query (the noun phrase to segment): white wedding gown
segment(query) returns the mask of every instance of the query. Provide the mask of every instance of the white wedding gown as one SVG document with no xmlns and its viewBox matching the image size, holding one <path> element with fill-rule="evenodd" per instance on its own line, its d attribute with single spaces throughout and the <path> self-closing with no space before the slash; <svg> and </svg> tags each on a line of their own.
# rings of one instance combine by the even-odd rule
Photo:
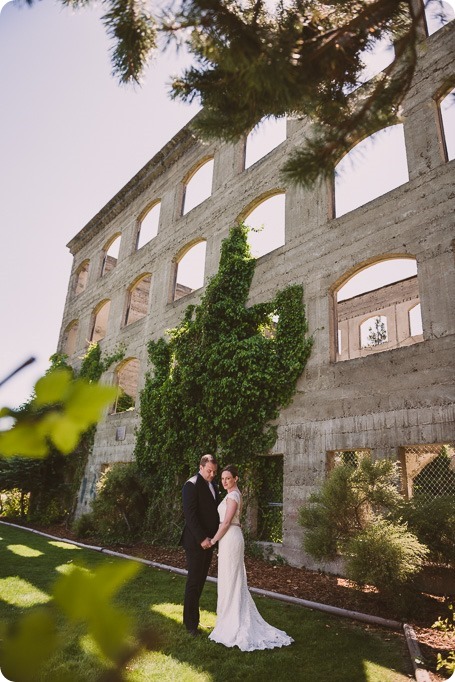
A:
<svg viewBox="0 0 455 682">
<path fill-rule="evenodd" d="M 217 617 L 215 628 L 209 636 L 209 640 L 231 647 L 238 646 L 241 651 L 248 651 L 270 649 L 291 644 L 294 640 L 284 632 L 268 624 L 259 613 L 247 587 L 247 580 L 244 562 L 244 540 L 242 532 L 239 523 L 241 508 L 241 496 L 238 490 L 234 490 L 225 497 L 218 507 L 221 522 L 226 514 L 226 499 L 230 498 L 236 501 L 238 506 L 229 528 L 219 542 L 218 555 Z"/>
</svg>

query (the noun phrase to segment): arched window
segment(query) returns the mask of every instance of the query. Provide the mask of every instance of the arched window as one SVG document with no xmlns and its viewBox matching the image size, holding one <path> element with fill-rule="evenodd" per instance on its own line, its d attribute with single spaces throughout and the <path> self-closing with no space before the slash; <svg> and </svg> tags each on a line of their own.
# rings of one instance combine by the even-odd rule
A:
<svg viewBox="0 0 455 682">
<path fill-rule="evenodd" d="M 92 326 L 90 338 L 90 342 L 96 342 L 102 340 L 106 336 L 110 307 L 110 300 L 105 300 L 98 305 L 94 310 L 92 318 Z"/>
<path fill-rule="evenodd" d="M 249 167 L 265 156 L 279 145 L 286 140 L 286 118 L 277 118 L 271 117 L 260 121 L 247 136 L 245 147 L 245 169 Z"/>
<path fill-rule="evenodd" d="M 428 35 L 431 35 L 447 24 L 455 18 L 455 5 L 454 0 L 426 0 L 425 5 L 425 16 Z"/>
<path fill-rule="evenodd" d="M 214 160 L 210 158 L 197 167 L 195 171 L 191 173 L 185 183 L 184 197 L 182 214 L 185 214 L 208 198 L 212 192 L 212 187 Z"/>
<path fill-rule="evenodd" d="M 416 260 L 412 257 L 401 257 L 384 259 L 360 268 L 354 275 L 349 278 L 334 292 L 335 318 L 336 361 L 345 360 L 416 343 L 423 340 L 422 332 L 413 334 L 411 330 L 417 330 L 420 317 L 419 292 Z M 413 322 L 411 327 L 411 313 Z"/>
<path fill-rule="evenodd" d="M 101 271 L 101 276 L 103 276 L 112 270 L 113 270 L 117 263 L 120 245 L 121 237 L 120 233 L 111 239 L 107 243 L 103 249 Z"/>
<path fill-rule="evenodd" d="M 151 274 L 147 274 L 140 277 L 130 288 L 128 292 L 128 296 L 127 307 L 125 317 L 125 325 L 130 324 L 146 316 L 148 311 L 148 306 L 151 281 Z"/>
<path fill-rule="evenodd" d="M 74 287 L 73 291 L 75 296 L 77 296 L 80 294 L 86 289 L 88 278 L 89 262 L 91 262 L 87 259 L 81 263 L 77 269 L 75 274 Z"/>
<path fill-rule="evenodd" d="M 409 323 L 409 332 L 411 337 L 419 336 L 423 334 L 423 329 L 421 311 L 421 307 L 420 303 L 415 305 L 408 311 Z"/>
<path fill-rule="evenodd" d="M 139 366 L 139 361 L 135 358 L 129 358 L 121 363 L 117 368 L 115 373 L 116 377 L 116 383 L 119 389 L 114 409 L 114 413 L 119 413 L 132 410 L 134 409 L 138 390 Z"/>
<path fill-rule="evenodd" d="M 76 350 L 77 338 L 79 325 L 78 320 L 74 320 L 69 323 L 65 329 L 63 337 L 62 349 L 63 353 L 69 356 L 72 356 Z"/>
<path fill-rule="evenodd" d="M 175 281 L 173 295 L 173 300 L 177 300 L 191 293 L 195 290 L 201 288 L 204 284 L 206 240 L 202 240 L 188 248 L 181 251 L 181 256 L 175 260 Z"/>
<path fill-rule="evenodd" d="M 409 181 L 403 125 L 398 124 L 381 130 L 370 136 L 359 143 L 348 153 L 342 159 L 335 168 L 335 216 L 339 217 Z"/>
<path fill-rule="evenodd" d="M 252 254 L 256 259 L 276 249 L 285 244 L 285 193 L 279 193 L 265 199 L 255 206 L 253 210 L 245 215 L 243 219 L 245 223 L 250 229 L 248 236 L 248 240 Z"/>
<path fill-rule="evenodd" d="M 161 203 L 160 200 L 149 208 L 140 221 L 137 237 L 136 249 L 138 250 L 156 236 L 158 231 Z"/>
<path fill-rule="evenodd" d="M 388 341 L 387 326 L 387 317 L 383 315 L 377 315 L 379 316 L 367 318 L 360 326 L 360 344 L 361 348 L 373 348 Z"/>
<path fill-rule="evenodd" d="M 455 88 L 439 102 L 439 107 L 441 126 L 441 130 L 444 142 L 446 160 L 448 161 L 455 158 Z"/>
</svg>

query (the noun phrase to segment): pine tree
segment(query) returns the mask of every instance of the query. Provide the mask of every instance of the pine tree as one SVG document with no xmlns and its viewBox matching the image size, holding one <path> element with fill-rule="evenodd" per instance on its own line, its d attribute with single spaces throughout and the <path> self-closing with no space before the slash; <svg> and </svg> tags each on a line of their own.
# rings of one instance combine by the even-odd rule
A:
<svg viewBox="0 0 455 682">
<path fill-rule="evenodd" d="M 381 344 L 387 341 L 387 331 L 385 325 L 380 316 L 375 318 L 375 328 L 369 327 L 368 346 L 376 346 Z"/>
</svg>

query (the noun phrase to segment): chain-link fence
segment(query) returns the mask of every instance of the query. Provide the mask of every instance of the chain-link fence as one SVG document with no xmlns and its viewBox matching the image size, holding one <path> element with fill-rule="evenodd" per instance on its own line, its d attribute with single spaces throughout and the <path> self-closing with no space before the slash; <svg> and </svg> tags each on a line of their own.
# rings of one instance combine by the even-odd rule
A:
<svg viewBox="0 0 455 682">
<path fill-rule="evenodd" d="M 418 495 L 423 495 L 431 497 L 453 496 L 455 499 L 455 450 L 453 442 L 443 444 L 427 444 L 410 446 L 401 448 L 402 480 L 403 491 L 408 498 Z"/>
<path fill-rule="evenodd" d="M 415 495 L 423 495 L 431 497 L 455 497 L 455 443 L 441 443 L 437 444 L 422 444 L 398 448 L 401 467 L 401 488 L 404 495 L 409 499 Z M 327 452 L 327 474 L 336 466 L 340 464 L 348 464 L 354 467 L 358 465 L 359 459 L 366 454 L 371 456 L 371 450 L 365 448 L 354 450 L 337 450 Z"/>
</svg>

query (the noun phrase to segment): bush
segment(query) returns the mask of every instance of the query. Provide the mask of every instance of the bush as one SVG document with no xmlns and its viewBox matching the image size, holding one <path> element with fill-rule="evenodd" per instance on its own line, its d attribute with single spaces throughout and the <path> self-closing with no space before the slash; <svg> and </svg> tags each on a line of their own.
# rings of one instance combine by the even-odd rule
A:
<svg viewBox="0 0 455 682">
<path fill-rule="evenodd" d="M 130 542 L 135 540 L 143 534 L 144 523 L 147 507 L 147 497 L 139 476 L 136 464 L 133 462 L 117 464 L 108 469 L 99 482 L 97 489 L 97 495 L 92 506 L 92 511 L 88 519 L 81 520 L 78 527 L 81 532 L 88 532 L 91 523 L 95 536 L 104 542 Z"/>
<path fill-rule="evenodd" d="M 95 534 L 95 522 L 93 516 L 90 512 L 79 517 L 73 524 L 72 528 L 78 538 L 85 539 L 91 537 Z"/>
<path fill-rule="evenodd" d="M 300 509 L 299 516 L 300 524 L 305 528 L 304 549 L 317 560 L 333 560 L 342 552 L 346 542 L 367 526 L 372 518 L 381 513 L 385 514 L 397 506 L 400 496 L 396 488 L 396 465 L 388 459 L 372 462 L 369 456 L 359 456 L 357 466 L 347 463 L 335 466 L 317 493 L 311 495 L 308 505 Z"/>
<path fill-rule="evenodd" d="M 346 571 L 349 578 L 361 585 L 370 584 L 385 592 L 393 591 L 407 583 L 420 570 L 428 552 L 427 548 L 421 544 L 415 535 L 408 531 L 406 525 L 391 522 L 383 518 L 378 517 L 352 538 L 348 542 L 346 546 Z"/>
<path fill-rule="evenodd" d="M 29 505 L 29 495 L 18 489 L 14 488 L 0 493 L 1 497 L 0 512 L 2 516 L 10 518 L 24 518 L 27 516 Z"/>
<path fill-rule="evenodd" d="M 432 497 L 428 495 L 417 495 L 408 502 L 403 503 L 399 510 L 399 516 L 407 523 L 408 527 L 430 550 L 429 558 L 434 562 L 455 565 L 455 500 L 453 496 Z"/>
</svg>

